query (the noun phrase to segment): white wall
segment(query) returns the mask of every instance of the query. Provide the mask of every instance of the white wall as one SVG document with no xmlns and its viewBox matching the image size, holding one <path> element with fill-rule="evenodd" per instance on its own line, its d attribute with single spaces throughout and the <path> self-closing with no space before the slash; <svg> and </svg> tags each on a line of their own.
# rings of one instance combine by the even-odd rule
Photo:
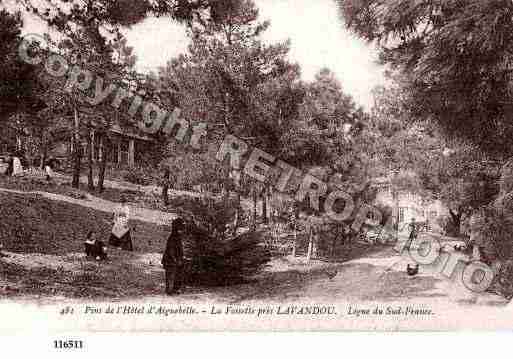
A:
<svg viewBox="0 0 513 359">
<path fill-rule="evenodd" d="M 423 222 L 428 221 L 431 228 L 435 231 L 439 231 L 440 229 L 437 225 L 437 218 L 448 215 L 448 211 L 439 200 L 432 200 L 424 198 L 418 194 L 406 191 L 401 191 L 397 194 L 397 198 L 393 197 L 390 185 L 381 184 L 378 188 L 378 191 L 375 202 L 384 205 L 391 207 L 395 218 L 398 217 L 397 211 L 399 211 L 399 228 L 406 230 L 407 226 L 406 226 L 414 217 L 416 222 Z"/>
</svg>

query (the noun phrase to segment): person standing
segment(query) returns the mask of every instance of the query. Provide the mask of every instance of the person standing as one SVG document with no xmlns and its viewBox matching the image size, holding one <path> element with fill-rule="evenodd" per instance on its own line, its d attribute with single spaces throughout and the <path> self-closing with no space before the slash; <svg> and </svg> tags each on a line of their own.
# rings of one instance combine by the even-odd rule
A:
<svg viewBox="0 0 513 359">
<path fill-rule="evenodd" d="M 165 270 L 165 290 L 167 295 L 179 294 L 183 280 L 183 246 L 182 239 L 185 229 L 185 221 L 181 218 L 177 218 L 172 223 L 171 233 L 168 238 L 165 250 L 161 262 Z"/>
<path fill-rule="evenodd" d="M 133 246 L 131 237 L 131 233 L 129 225 L 130 209 L 125 198 L 121 196 L 120 201 L 120 206 L 116 210 L 114 214 L 114 223 L 109 241 L 109 244 L 115 247 L 121 247 L 121 249 L 129 251 L 133 251 Z"/>
<path fill-rule="evenodd" d="M 13 158 L 12 175 L 13 176 L 22 176 L 24 172 L 23 169 L 20 158 L 18 156 L 14 156 Z"/>
<path fill-rule="evenodd" d="M 7 169 L 5 173 L 8 176 L 12 176 L 13 170 L 13 157 L 12 155 L 8 155 L 7 162 Z"/>
<path fill-rule="evenodd" d="M 48 182 L 50 182 L 54 176 L 53 170 L 54 162 L 51 158 L 50 160 L 46 161 L 44 169 L 45 169 L 45 174 L 47 183 Z"/>
<path fill-rule="evenodd" d="M 415 221 L 415 218 L 412 218 L 410 223 L 409 225 L 409 229 L 410 231 L 408 241 L 405 247 L 407 250 L 411 249 L 411 246 L 413 242 L 417 237 L 418 232 L 417 225 Z"/>
</svg>

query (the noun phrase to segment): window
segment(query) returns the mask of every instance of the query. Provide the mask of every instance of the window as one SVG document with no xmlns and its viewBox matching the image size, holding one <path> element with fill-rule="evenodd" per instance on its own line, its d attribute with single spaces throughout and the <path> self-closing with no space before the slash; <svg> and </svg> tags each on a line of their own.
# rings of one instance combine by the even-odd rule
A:
<svg viewBox="0 0 513 359">
<path fill-rule="evenodd" d="M 399 222 L 404 222 L 405 216 L 405 208 L 401 207 L 399 209 Z"/>
</svg>

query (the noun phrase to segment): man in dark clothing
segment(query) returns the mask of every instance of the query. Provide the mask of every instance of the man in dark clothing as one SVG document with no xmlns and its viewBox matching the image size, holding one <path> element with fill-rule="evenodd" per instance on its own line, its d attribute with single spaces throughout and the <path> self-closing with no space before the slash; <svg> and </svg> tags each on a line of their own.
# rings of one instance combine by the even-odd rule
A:
<svg viewBox="0 0 513 359">
<path fill-rule="evenodd" d="M 185 223 L 182 218 L 178 218 L 173 221 L 172 226 L 171 233 L 168 239 L 166 247 L 162 260 L 162 264 L 165 270 L 166 292 L 169 295 L 178 294 L 183 280 L 183 249 L 182 238 L 185 228 Z"/>
<path fill-rule="evenodd" d="M 10 154 L 7 160 L 8 165 L 6 173 L 4 173 L 8 176 L 11 176 L 13 172 L 13 156 L 11 155 Z"/>
</svg>

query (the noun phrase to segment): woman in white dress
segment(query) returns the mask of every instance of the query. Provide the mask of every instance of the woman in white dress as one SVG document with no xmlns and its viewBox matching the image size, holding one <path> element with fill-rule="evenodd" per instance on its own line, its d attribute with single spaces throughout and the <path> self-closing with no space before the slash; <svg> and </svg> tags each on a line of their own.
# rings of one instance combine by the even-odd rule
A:
<svg viewBox="0 0 513 359">
<path fill-rule="evenodd" d="M 119 247 L 124 250 L 133 251 L 133 247 L 129 225 L 130 209 L 126 202 L 126 200 L 123 196 L 120 200 L 120 206 L 116 210 L 114 214 L 114 223 L 109 241 L 112 246 Z"/>
<path fill-rule="evenodd" d="M 13 159 L 13 165 L 12 176 L 22 176 L 24 172 L 23 169 L 20 158 L 16 156 Z"/>
</svg>

